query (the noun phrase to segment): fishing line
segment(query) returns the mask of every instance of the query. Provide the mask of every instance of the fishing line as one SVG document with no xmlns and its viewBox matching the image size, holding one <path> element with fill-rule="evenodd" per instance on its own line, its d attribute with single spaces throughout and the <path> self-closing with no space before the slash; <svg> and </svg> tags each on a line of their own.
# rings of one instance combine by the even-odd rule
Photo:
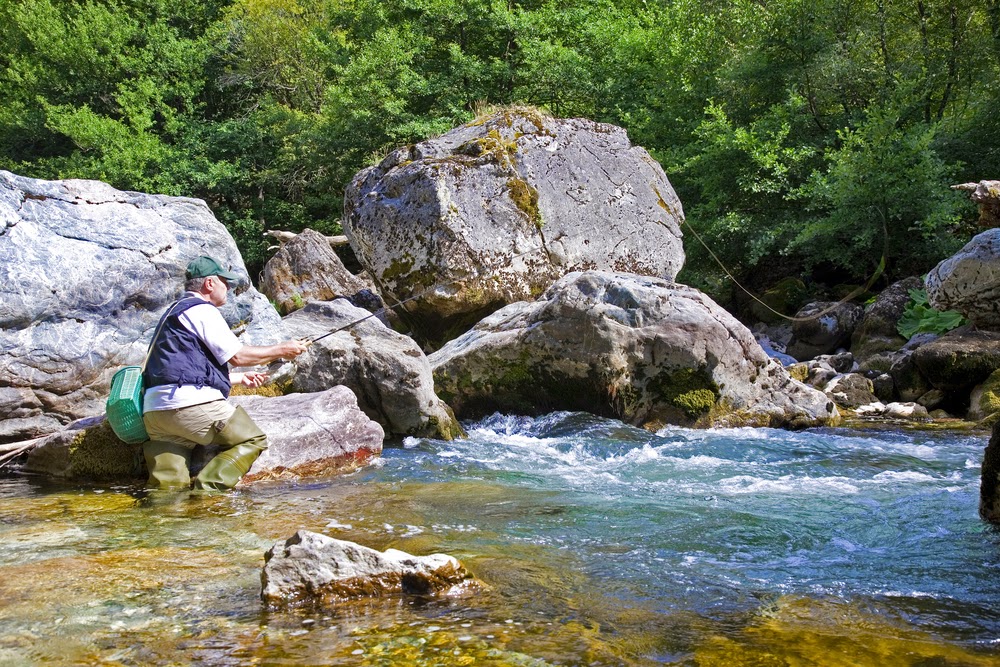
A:
<svg viewBox="0 0 1000 667">
<path fill-rule="evenodd" d="M 685 218 L 681 221 L 710 255 L 733 283 L 748 296 L 767 310 L 779 317 L 792 322 L 805 322 L 815 320 L 829 313 L 858 296 L 868 291 L 885 270 L 888 245 L 888 236 L 887 227 L 883 216 L 882 222 L 883 238 L 883 251 L 878 266 L 865 285 L 856 288 L 830 306 L 812 315 L 803 317 L 791 316 L 779 312 L 754 294 L 736 279 L 716 254 L 705 242 Z"/>
<path fill-rule="evenodd" d="M 882 224 L 883 236 L 883 252 L 878 266 L 865 285 L 854 289 L 832 305 L 812 315 L 803 317 L 791 316 L 779 312 L 754 294 L 737 280 L 717 255 L 690 224 L 685 218 L 681 221 L 735 285 L 757 303 L 780 318 L 793 322 L 805 322 L 815 320 L 835 310 L 855 297 L 868 291 L 885 270 L 888 241 L 887 227 L 883 216 Z M 472 275 L 437 283 L 403 300 L 395 301 L 394 305 L 385 305 L 363 317 L 316 337 L 302 339 L 307 346 L 325 338 L 348 329 L 367 320 L 378 316 L 414 300 L 421 298 L 432 291 L 478 276 L 478 272 L 474 271 Z M 515 259 L 539 252 L 549 254 L 546 245 L 541 245 L 511 256 L 510 259 Z M 556 240 L 568 239 L 572 240 L 583 235 L 571 236 L 561 235 Z"/>
</svg>

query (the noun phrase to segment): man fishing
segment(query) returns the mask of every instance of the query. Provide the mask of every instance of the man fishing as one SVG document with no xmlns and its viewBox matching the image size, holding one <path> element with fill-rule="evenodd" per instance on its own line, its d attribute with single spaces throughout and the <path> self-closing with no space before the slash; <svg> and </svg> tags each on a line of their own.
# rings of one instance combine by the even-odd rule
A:
<svg viewBox="0 0 1000 667">
<path fill-rule="evenodd" d="M 232 383 L 238 382 L 249 387 L 261 386 L 268 378 L 263 372 L 229 373 L 229 365 L 244 367 L 266 364 L 279 359 L 293 359 L 306 350 L 306 344 L 295 339 L 269 346 L 243 345 L 231 331 L 218 308 L 226 302 L 229 289 L 240 278 L 210 257 L 202 256 L 191 261 L 186 270 L 185 294 L 164 315 L 153 342 L 144 372 L 143 422 L 150 439 L 142 446 L 150 476 L 148 485 L 155 488 L 185 488 L 191 486 L 189 466 L 194 445 L 218 445 L 224 449 L 197 474 L 193 488 L 216 490 L 231 489 L 248 470 L 267 445 L 266 436 L 243 409 L 227 401 Z"/>
</svg>

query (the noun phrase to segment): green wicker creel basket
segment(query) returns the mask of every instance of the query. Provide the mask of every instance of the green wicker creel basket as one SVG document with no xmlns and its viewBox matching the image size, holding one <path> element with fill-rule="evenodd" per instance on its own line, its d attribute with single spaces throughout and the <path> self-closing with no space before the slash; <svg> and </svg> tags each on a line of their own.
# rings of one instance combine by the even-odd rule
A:
<svg viewBox="0 0 1000 667">
<path fill-rule="evenodd" d="M 143 398 L 143 385 L 142 368 L 138 366 L 127 366 L 118 371 L 113 377 L 109 397 L 106 403 L 106 417 L 112 429 L 120 440 L 130 444 L 138 444 L 149 440 L 142 418 Z"/>
</svg>

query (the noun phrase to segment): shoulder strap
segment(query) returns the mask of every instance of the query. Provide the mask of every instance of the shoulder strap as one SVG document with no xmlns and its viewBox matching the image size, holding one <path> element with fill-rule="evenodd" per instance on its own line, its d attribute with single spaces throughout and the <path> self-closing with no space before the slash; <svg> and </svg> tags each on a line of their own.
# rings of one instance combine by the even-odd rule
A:
<svg viewBox="0 0 1000 667">
<path fill-rule="evenodd" d="M 181 304 L 187 300 L 195 297 L 184 296 L 173 304 L 161 318 L 157 325 L 156 329 L 147 349 L 147 353 L 142 365 L 142 371 L 144 371 L 151 355 L 153 346 L 159 335 L 163 326 L 167 320 Z"/>
</svg>

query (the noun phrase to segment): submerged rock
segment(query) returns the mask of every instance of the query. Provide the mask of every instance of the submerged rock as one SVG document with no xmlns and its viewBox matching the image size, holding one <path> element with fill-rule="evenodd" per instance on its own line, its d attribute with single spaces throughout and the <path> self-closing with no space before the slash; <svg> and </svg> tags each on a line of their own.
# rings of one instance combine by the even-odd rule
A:
<svg viewBox="0 0 1000 667">
<path fill-rule="evenodd" d="M 255 462 L 239 484 L 278 478 L 323 476 L 352 469 L 381 454 L 384 434 L 382 428 L 359 409 L 353 392 L 339 385 L 323 392 L 275 397 L 245 396 L 231 398 L 233 402 L 241 405 L 268 436 L 268 448 Z M 141 445 L 126 445 L 117 438 L 102 418 L 83 420 L 64 431 L 48 436 L 28 454 L 22 470 L 62 479 L 113 482 L 140 479 L 146 476 Z M 192 457 L 192 469 L 195 473 L 218 449 L 198 446 Z"/>
<path fill-rule="evenodd" d="M 768 358 L 749 330 L 704 294 L 688 286 L 631 274 L 592 271 L 571 273 L 555 283 L 537 302 L 512 304 L 483 320 L 471 331 L 429 356 L 439 393 L 462 418 L 474 418 L 497 411 L 535 415 L 554 410 L 578 410 L 618 418 L 629 423 L 654 428 L 667 423 L 704 426 L 728 424 L 799 427 L 832 423 L 840 418 L 835 406 L 824 394 L 791 378 L 778 362 Z"/>
<path fill-rule="evenodd" d="M 207 252 L 250 282 L 234 240 L 202 200 L 123 192 L 101 182 L 80 180 L 50 181 L 28 179 L 0 170 L 0 442 L 30 438 L 59 430 L 75 419 L 102 414 L 112 374 L 124 365 L 140 365 L 160 314 L 182 292 L 185 268 L 190 260 Z M 281 340 L 280 317 L 265 297 L 251 287 L 242 293 L 235 289 L 222 313 L 247 344 L 270 344 Z"/>
<path fill-rule="evenodd" d="M 301 530 L 286 540 L 277 542 L 265 555 L 265 564 L 261 573 L 261 598 L 268 606 L 288 606 L 304 604 L 326 605 L 358 598 L 391 596 L 404 594 L 424 596 L 456 594 L 474 590 L 479 586 L 471 575 L 457 559 L 444 554 L 415 556 L 393 549 L 381 552 L 347 541 L 339 540 L 306 530 Z"/>
<path fill-rule="evenodd" d="M 452 130 L 439 137 L 394 151 L 379 164 L 359 172 L 345 192 L 344 230 L 357 257 L 391 303 L 405 301 L 406 318 L 424 339 L 446 340 L 450 331 L 462 331 L 505 304 L 533 298 L 568 271 L 587 269 L 629 272 L 672 280 L 684 263 L 680 225 L 683 221 L 682 206 L 660 165 L 643 148 L 633 145 L 622 128 L 581 119 L 555 119 L 531 110 L 505 110 Z"/>
</svg>

